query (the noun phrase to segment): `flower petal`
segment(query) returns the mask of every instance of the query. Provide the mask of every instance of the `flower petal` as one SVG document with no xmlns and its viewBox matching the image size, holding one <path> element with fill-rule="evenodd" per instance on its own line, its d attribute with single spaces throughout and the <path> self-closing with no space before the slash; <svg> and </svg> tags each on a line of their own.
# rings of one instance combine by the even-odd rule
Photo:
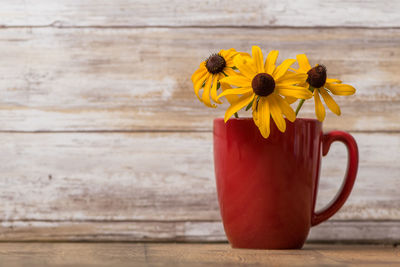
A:
<svg viewBox="0 0 400 267">
<path fill-rule="evenodd" d="M 261 49 L 257 46 L 252 46 L 252 56 L 258 73 L 262 73 L 265 72 L 263 62 L 263 55 Z"/>
<path fill-rule="evenodd" d="M 286 95 L 285 100 L 288 104 L 292 104 L 298 100 L 298 99 L 294 97 L 287 96 Z"/>
<path fill-rule="evenodd" d="M 256 101 L 254 101 L 253 106 L 253 119 L 255 123 L 258 127 L 262 136 L 265 138 L 268 138 L 270 134 L 270 112 L 269 103 L 267 99 L 267 97 L 260 97 L 257 105 Z"/>
<path fill-rule="evenodd" d="M 234 102 L 226 111 L 224 119 L 225 122 L 235 113 L 241 109 L 249 104 L 252 100 L 254 96 L 253 92 L 252 92 L 245 94 L 238 99 L 238 101 Z"/>
<path fill-rule="evenodd" d="M 287 71 L 290 66 L 297 60 L 293 59 L 285 59 L 275 70 L 272 76 L 274 77 L 275 81 L 279 80 Z"/>
<path fill-rule="evenodd" d="M 243 88 L 236 88 L 224 90 L 217 98 L 218 99 L 224 96 L 233 95 L 239 95 L 246 94 L 250 92 L 253 92 L 253 89 L 249 87 L 245 87 Z"/>
<path fill-rule="evenodd" d="M 225 60 L 226 62 L 226 67 L 229 68 L 233 68 L 234 66 L 233 58 L 230 58 Z"/>
<path fill-rule="evenodd" d="M 233 48 L 226 50 L 222 50 L 218 53 L 226 60 L 231 57 L 237 53 L 235 49 Z"/>
<path fill-rule="evenodd" d="M 319 91 L 327 106 L 332 112 L 339 116 L 341 115 L 341 111 L 339 106 L 338 105 L 330 95 L 324 88 L 321 88 Z"/>
<path fill-rule="evenodd" d="M 307 74 L 303 73 L 296 73 L 286 72 L 285 76 L 284 74 L 279 80 L 275 81 L 281 85 L 288 85 L 301 84 L 305 82 L 307 80 L 308 76 Z"/>
<path fill-rule="evenodd" d="M 196 80 L 200 77 L 204 75 L 207 71 L 207 70 L 204 63 L 202 63 L 199 68 L 199 69 L 196 70 L 193 74 L 191 78 L 192 82 L 196 82 L 194 81 Z"/>
<path fill-rule="evenodd" d="M 326 113 L 325 114 L 325 109 L 320 99 L 319 95 L 318 90 L 316 90 L 314 91 L 315 107 L 315 112 L 318 120 L 321 122 L 324 120 Z"/>
<path fill-rule="evenodd" d="M 255 123 L 257 126 L 258 128 L 258 103 L 261 99 L 261 97 L 257 96 L 256 95 L 252 104 L 252 109 L 253 119 Z M 257 114 L 257 116 L 254 115 Z"/>
<path fill-rule="evenodd" d="M 245 64 L 250 61 L 249 60 L 245 61 L 247 60 L 243 57 L 241 56 L 236 56 L 234 59 L 234 63 L 240 72 L 242 74 L 248 78 L 250 79 L 254 78 L 254 76 L 258 73 L 249 65 L 251 64 Z"/>
<path fill-rule="evenodd" d="M 299 70 L 304 72 L 307 73 L 311 68 L 311 66 L 306 55 L 304 54 L 300 54 L 296 56 L 296 58 L 298 62 L 299 66 Z"/>
<path fill-rule="evenodd" d="M 219 73 L 214 76 L 214 80 L 211 89 L 211 99 L 215 102 L 219 104 L 222 104 L 222 102 L 218 100 L 217 95 L 217 89 L 218 81 L 222 78 L 220 77 L 224 77 L 224 75 L 220 73 Z"/>
<path fill-rule="evenodd" d="M 275 66 L 277 58 L 278 58 L 279 52 L 278 50 L 274 50 L 270 51 L 265 62 L 265 67 L 264 65 L 265 71 L 266 73 L 272 75 L 272 74 L 274 71 L 276 66 Z"/>
<path fill-rule="evenodd" d="M 281 110 L 279 104 L 275 98 L 274 94 L 272 94 L 268 96 L 268 100 L 270 104 L 270 111 L 272 118 L 274 121 L 276 125 L 281 132 L 285 132 L 286 128 L 286 123 L 282 115 L 282 111 Z"/>
<path fill-rule="evenodd" d="M 202 101 L 206 106 L 211 107 L 215 107 L 215 105 L 212 105 L 210 99 L 210 93 L 212 82 L 214 78 L 215 75 L 210 75 L 205 84 L 203 91 L 202 97 Z"/>
<path fill-rule="evenodd" d="M 229 103 L 231 104 L 238 100 L 239 99 L 238 95 L 227 95 L 225 96 Z M 220 83 L 220 86 L 223 92 L 224 91 L 230 89 L 232 89 L 232 87 L 227 84 Z"/>
<path fill-rule="evenodd" d="M 292 86 L 284 85 L 286 86 L 282 86 L 278 84 L 275 88 L 275 91 L 281 95 L 286 96 L 293 97 L 301 99 L 308 99 L 312 97 L 312 93 L 307 89 L 303 87 L 291 85 Z"/>
<path fill-rule="evenodd" d="M 240 87 L 247 87 L 251 86 L 251 81 L 248 77 L 241 75 L 236 74 L 238 75 L 229 76 L 222 79 L 221 80 L 220 82 L 222 83 L 226 83 L 232 85 Z"/>
<path fill-rule="evenodd" d="M 282 112 L 286 117 L 289 121 L 294 122 L 295 118 L 296 120 L 296 115 L 294 111 L 291 107 L 287 102 L 286 100 L 282 99 L 282 97 L 276 94 L 272 94 L 274 97 L 280 108 Z"/>
<path fill-rule="evenodd" d="M 326 83 L 342 83 L 342 81 L 337 79 L 327 78 L 326 81 Z"/>
<path fill-rule="evenodd" d="M 212 75 L 207 72 L 203 76 L 196 81 L 194 83 L 194 91 L 199 100 L 202 101 L 200 96 L 199 93 L 199 92 L 203 85 L 206 79 L 207 79 Z"/>
<path fill-rule="evenodd" d="M 240 75 L 232 69 L 228 67 L 229 68 L 224 68 L 223 72 L 227 75 L 230 76 Z M 226 76 L 223 75 L 221 79 Z"/>
<path fill-rule="evenodd" d="M 239 55 L 247 57 L 251 57 L 249 53 L 245 52 L 238 52 Z"/>
<path fill-rule="evenodd" d="M 356 89 L 350 85 L 344 84 L 336 84 L 326 83 L 325 86 L 327 88 L 331 91 L 332 94 L 337 95 L 351 95 L 355 93 Z"/>
</svg>

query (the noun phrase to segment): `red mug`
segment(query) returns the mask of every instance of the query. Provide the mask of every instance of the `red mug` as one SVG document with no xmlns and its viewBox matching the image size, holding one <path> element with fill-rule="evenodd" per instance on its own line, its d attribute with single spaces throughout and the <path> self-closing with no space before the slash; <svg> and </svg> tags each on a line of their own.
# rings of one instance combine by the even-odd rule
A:
<svg viewBox="0 0 400 267">
<path fill-rule="evenodd" d="M 326 134 L 322 133 L 322 123 L 314 119 L 303 119 L 299 118 L 293 123 L 286 120 L 286 131 L 282 134 L 271 119 L 271 135 L 266 139 L 262 137 L 252 118 L 229 119 L 225 124 L 223 119 L 214 119 L 214 158 L 218 199 L 223 223 L 226 235 L 232 247 L 237 248 L 268 249 L 294 249 L 302 247 L 308 235 L 310 228 L 328 219 L 340 209 L 348 197 L 354 184 L 358 167 L 358 150 L 356 142 L 350 134 L 340 131 L 333 131 Z M 348 159 L 347 172 L 343 183 L 338 193 L 332 202 L 325 208 L 319 211 L 315 211 L 315 207 L 320 169 L 321 151 L 324 156 L 328 153 L 330 146 L 333 141 L 342 141 L 348 149 Z"/>
</svg>

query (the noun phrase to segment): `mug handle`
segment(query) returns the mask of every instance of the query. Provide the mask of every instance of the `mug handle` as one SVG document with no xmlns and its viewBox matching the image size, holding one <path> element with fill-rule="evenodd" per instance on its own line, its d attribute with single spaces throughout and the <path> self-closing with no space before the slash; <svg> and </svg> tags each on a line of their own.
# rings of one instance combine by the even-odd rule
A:
<svg viewBox="0 0 400 267">
<path fill-rule="evenodd" d="M 311 226 L 315 226 L 328 219 L 336 213 L 343 205 L 347 199 L 350 194 L 353 187 L 355 181 L 358 168 L 358 147 L 356 142 L 354 138 L 349 134 L 345 132 L 341 131 L 333 131 L 323 135 L 322 142 L 322 154 L 323 156 L 327 155 L 331 145 L 335 141 L 339 141 L 345 144 L 347 148 L 348 154 L 348 161 L 346 174 L 343 182 L 339 191 L 334 198 L 326 207 L 319 211 L 313 213 L 311 221 Z M 315 195 L 316 197 L 317 188 L 315 190 Z"/>
</svg>

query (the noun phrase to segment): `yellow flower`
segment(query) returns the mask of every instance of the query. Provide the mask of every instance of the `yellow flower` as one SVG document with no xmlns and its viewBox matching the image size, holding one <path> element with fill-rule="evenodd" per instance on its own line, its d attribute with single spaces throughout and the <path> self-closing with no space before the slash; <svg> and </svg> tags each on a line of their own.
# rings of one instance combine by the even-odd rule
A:
<svg viewBox="0 0 400 267">
<path fill-rule="evenodd" d="M 195 71 L 191 78 L 194 86 L 194 91 L 199 100 L 209 107 L 216 107 L 216 105 L 211 103 L 210 98 L 216 103 L 221 104 L 222 102 L 217 99 L 217 94 L 218 84 L 220 80 L 226 76 L 236 75 L 237 74 L 233 69 L 234 66 L 233 59 L 237 54 L 241 54 L 234 49 L 232 48 L 228 50 L 222 50 L 217 54 L 213 54 L 209 56 L 209 58 L 201 63 L 198 70 Z M 227 98 L 229 102 L 237 101 L 237 96 L 228 96 Z M 227 85 L 221 86 L 223 90 L 232 88 Z M 201 98 L 199 92 L 203 87 L 203 92 Z"/>
<path fill-rule="evenodd" d="M 229 89 L 224 91 L 218 97 L 233 95 L 241 95 L 239 99 L 233 103 L 227 110 L 225 116 L 225 123 L 235 112 L 252 103 L 253 119 L 264 138 L 268 138 L 270 131 L 270 118 L 271 116 L 280 131 L 283 132 L 286 130 L 286 123 L 282 114 L 290 121 L 294 121 L 296 117 L 294 112 L 288 103 L 284 100 L 282 96 L 289 96 L 304 99 L 312 97 L 311 92 L 305 88 L 295 85 L 305 82 L 307 75 L 302 73 L 298 74 L 288 72 L 288 68 L 297 60 L 293 59 L 286 59 L 280 66 L 275 66 L 279 51 L 273 49 L 269 54 L 264 64 L 261 50 L 258 46 L 252 46 L 252 59 L 246 58 L 239 55 L 234 58 L 234 63 L 242 75 L 237 75 L 226 77 L 221 80 L 221 84 L 227 83 L 238 87 L 239 88 Z"/>
<path fill-rule="evenodd" d="M 305 86 L 310 86 L 310 90 L 314 92 L 315 108 L 316 115 L 318 120 L 322 122 L 326 115 L 324 107 L 319 96 L 321 95 L 327 106 L 331 111 L 337 115 L 341 114 L 340 108 L 329 93 L 336 95 L 351 95 L 355 93 L 356 89 L 350 85 L 344 84 L 339 80 L 335 79 L 327 78 L 327 71 L 325 65 L 316 65 L 315 67 L 311 68 L 310 64 L 305 54 L 297 55 L 297 60 L 299 64 L 299 68 L 295 72 L 300 73 L 307 74 L 308 76 Z"/>
</svg>

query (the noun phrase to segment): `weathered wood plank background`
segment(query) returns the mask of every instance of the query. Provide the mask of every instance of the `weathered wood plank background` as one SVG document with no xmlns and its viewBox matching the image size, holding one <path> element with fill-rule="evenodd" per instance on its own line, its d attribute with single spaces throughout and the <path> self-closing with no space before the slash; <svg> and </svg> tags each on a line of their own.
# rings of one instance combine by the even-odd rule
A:
<svg viewBox="0 0 400 267">
<path fill-rule="evenodd" d="M 72 1 L 16 1 L 4 0 L 0 12 L 0 200 L 0 240 L 136 240 L 225 241 L 216 198 L 212 156 L 212 119 L 223 115 L 225 106 L 215 109 L 207 109 L 195 98 L 189 77 L 202 59 L 219 49 L 232 47 L 248 52 L 254 43 L 265 49 L 280 49 L 282 58 L 306 52 L 314 63 L 322 62 L 329 67 L 329 74 L 354 85 L 358 90 L 355 96 L 337 98 L 344 114 L 340 117 L 329 114 L 323 128 L 349 130 L 358 141 L 360 149 L 360 170 L 354 190 L 345 206 L 331 220 L 311 230 L 310 241 L 373 241 L 400 242 L 400 22 L 400 1 L 223 1 Z M 339 188 L 344 171 L 346 150 L 339 144 L 335 144 L 323 164 L 318 207 L 327 204 Z M 313 105 L 306 104 L 301 116 L 313 116 Z"/>
</svg>

